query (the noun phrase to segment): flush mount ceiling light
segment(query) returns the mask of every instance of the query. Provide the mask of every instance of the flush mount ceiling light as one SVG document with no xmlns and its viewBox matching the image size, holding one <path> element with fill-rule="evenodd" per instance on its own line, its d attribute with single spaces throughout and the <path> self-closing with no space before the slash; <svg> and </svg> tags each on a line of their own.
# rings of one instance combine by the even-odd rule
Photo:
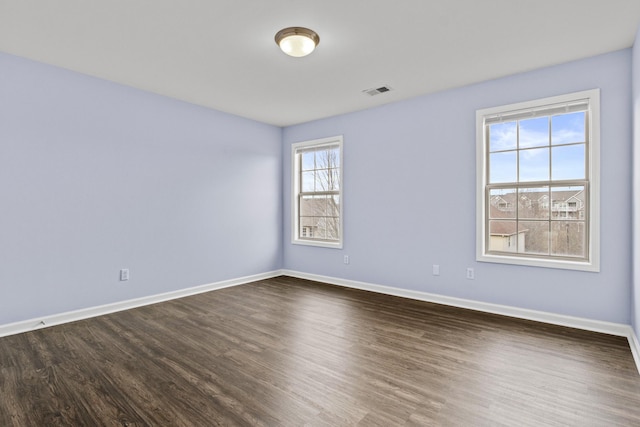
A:
<svg viewBox="0 0 640 427">
<path fill-rule="evenodd" d="M 311 53 L 319 43 L 320 39 L 317 33 L 309 29 L 301 27 L 289 27 L 279 31 L 275 36 L 275 41 L 285 54 L 295 57 L 302 57 Z"/>
</svg>

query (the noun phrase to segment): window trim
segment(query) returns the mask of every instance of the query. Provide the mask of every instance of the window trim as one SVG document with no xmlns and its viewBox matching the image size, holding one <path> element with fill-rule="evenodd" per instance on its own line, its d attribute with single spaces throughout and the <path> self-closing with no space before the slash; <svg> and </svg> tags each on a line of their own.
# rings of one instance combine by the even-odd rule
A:
<svg viewBox="0 0 640 427">
<path fill-rule="evenodd" d="M 476 110 L 476 260 L 482 262 L 497 263 L 596 272 L 600 272 L 600 112 L 600 89 L 593 89 L 584 91 L 501 106 Z M 589 127 L 589 148 L 587 154 L 587 164 L 588 175 L 585 179 L 588 183 L 589 195 L 588 227 L 587 231 L 588 241 L 588 260 L 575 260 L 539 257 L 530 257 L 523 255 L 488 254 L 486 250 L 486 221 L 485 217 L 487 210 L 485 192 L 487 184 L 487 146 L 485 126 L 485 121 L 487 117 L 509 112 L 513 113 L 519 110 L 535 110 L 548 105 L 573 102 L 585 99 L 589 101 L 589 107 L 587 111 Z"/>
<path fill-rule="evenodd" d="M 344 237 L 343 231 L 344 225 L 343 207 L 344 203 L 343 196 L 343 166 L 344 162 L 343 153 L 343 135 L 293 143 L 291 147 L 291 177 L 292 191 L 291 210 L 292 214 L 291 229 L 291 244 L 320 247 L 342 249 Z M 299 228 L 299 205 L 300 181 L 299 177 L 300 171 L 296 153 L 299 149 L 313 147 L 332 146 L 338 145 L 339 149 L 340 162 L 339 167 L 339 195 L 340 199 L 339 214 L 339 234 L 340 238 L 338 242 L 324 241 L 316 241 L 301 238 Z"/>
</svg>

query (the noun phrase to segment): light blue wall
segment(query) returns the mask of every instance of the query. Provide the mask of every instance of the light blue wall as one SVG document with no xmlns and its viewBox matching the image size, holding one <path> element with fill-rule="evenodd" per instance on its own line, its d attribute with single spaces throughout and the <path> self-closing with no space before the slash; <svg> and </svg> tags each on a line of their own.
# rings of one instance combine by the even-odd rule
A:
<svg viewBox="0 0 640 427">
<path fill-rule="evenodd" d="M 631 49 L 421 97 L 381 107 L 286 128 L 283 135 L 284 199 L 284 267 L 293 270 L 524 308 L 614 322 L 629 323 L 632 266 L 631 251 L 631 82 Z M 602 144 L 601 167 L 601 273 L 596 273 L 482 263 L 475 262 L 475 110 L 583 90 L 601 88 Z M 344 135 L 344 248 L 340 250 L 291 245 L 290 143 L 340 134 Z M 466 267 L 475 267 L 476 280 L 465 280 Z M 431 276 L 432 264 L 440 264 L 441 276 Z M 343 265 L 343 255 L 349 255 L 351 264 Z"/>
<path fill-rule="evenodd" d="M 632 53 L 633 57 L 632 73 L 633 81 L 633 176 L 633 265 L 633 283 L 632 324 L 635 330 L 636 336 L 640 336 L 640 29 L 639 27 L 635 40 Z"/>
<path fill-rule="evenodd" d="M 637 186 L 632 199 L 631 49 L 292 127 L 285 130 L 0 53 L 0 325 L 282 268 L 618 323 L 639 322 L 638 301 L 632 311 L 631 201 L 638 203 Z M 482 263 L 475 262 L 475 109 L 600 87 L 602 100 L 601 216 L 602 254 L 600 274 Z M 345 137 L 345 241 L 343 250 L 291 245 L 290 143 L 341 134 Z M 634 54 L 635 104 L 640 104 L 640 54 Z M 118 282 L 118 269 L 131 268 L 131 281 Z M 466 266 L 476 268 L 476 280 L 464 279 Z M 441 276 L 431 276 L 431 264 L 440 264 Z M 640 126 L 640 108 L 636 108 L 635 125 Z M 350 255 L 350 265 L 341 263 L 344 254 Z M 636 170 L 640 162 L 636 149 Z"/>
<path fill-rule="evenodd" d="M 270 271 L 281 267 L 281 129 L 8 55 L 0 53 L 0 324 L 7 323 Z M 119 268 L 130 268 L 131 281 L 118 282 Z"/>
</svg>

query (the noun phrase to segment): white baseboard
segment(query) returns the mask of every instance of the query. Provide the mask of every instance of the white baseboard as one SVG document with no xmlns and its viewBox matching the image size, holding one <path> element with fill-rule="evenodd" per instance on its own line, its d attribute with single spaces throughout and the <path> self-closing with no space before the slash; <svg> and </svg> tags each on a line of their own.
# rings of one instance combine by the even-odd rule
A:
<svg viewBox="0 0 640 427">
<path fill-rule="evenodd" d="M 629 343 L 634 360 L 640 374 L 640 341 L 630 325 L 606 322 L 514 307 L 452 297 L 356 281 L 289 270 L 276 270 L 273 271 L 179 290 L 110 304 L 82 309 L 4 325 L 0 325 L 0 337 L 21 333 L 125 310 L 234 286 L 284 275 L 373 292 L 491 313 L 591 331 L 626 337 Z"/>
<path fill-rule="evenodd" d="M 627 337 L 639 374 L 640 372 L 640 343 L 630 325 L 588 319 L 514 307 L 445 296 L 441 295 L 374 284 L 289 270 L 282 270 L 283 275 L 327 283 L 345 287 L 402 297 L 479 311 L 562 326 L 619 336 Z"/>
<path fill-rule="evenodd" d="M 276 277 L 282 274 L 280 270 L 269 272 L 233 279 L 208 284 L 139 298 L 83 309 L 3 325 L 0 325 L 0 337 L 11 335 L 66 323 L 85 319 L 143 306 L 175 299 L 211 291 Z"/>
<path fill-rule="evenodd" d="M 628 337 L 629 343 L 633 357 L 640 374 L 640 340 L 638 340 L 638 337 L 632 328 L 630 326 L 630 332 Z"/>
</svg>

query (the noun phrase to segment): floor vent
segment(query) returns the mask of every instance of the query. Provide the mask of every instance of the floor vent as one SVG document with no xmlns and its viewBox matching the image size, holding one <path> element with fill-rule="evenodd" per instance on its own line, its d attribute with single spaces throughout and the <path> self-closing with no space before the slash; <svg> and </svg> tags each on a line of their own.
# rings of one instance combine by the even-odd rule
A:
<svg viewBox="0 0 640 427">
<path fill-rule="evenodd" d="M 372 88 L 364 90 L 362 92 L 370 96 L 374 96 L 383 93 L 391 91 L 392 89 L 390 86 L 386 85 L 376 88 Z"/>
</svg>

